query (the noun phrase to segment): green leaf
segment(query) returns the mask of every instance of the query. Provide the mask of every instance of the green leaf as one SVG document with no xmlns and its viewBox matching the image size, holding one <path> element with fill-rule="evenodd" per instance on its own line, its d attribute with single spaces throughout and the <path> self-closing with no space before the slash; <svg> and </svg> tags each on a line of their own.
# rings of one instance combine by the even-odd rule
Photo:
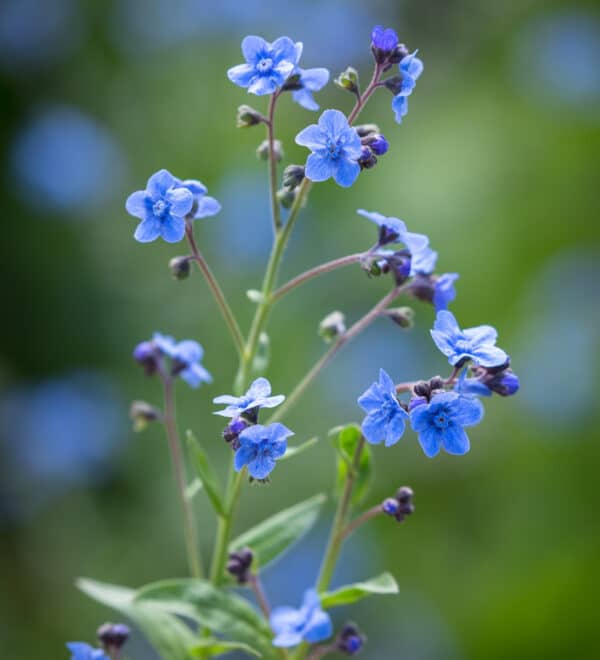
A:
<svg viewBox="0 0 600 660">
<path fill-rule="evenodd" d="M 313 446 L 318 442 L 319 438 L 315 436 L 301 444 L 296 446 L 288 447 L 286 453 L 278 460 L 285 460 L 297 455 L 305 451 Z"/>
<path fill-rule="evenodd" d="M 376 577 L 364 582 L 360 582 L 345 586 L 332 592 L 326 593 L 321 596 L 321 603 L 323 608 L 329 608 L 337 606 L 351 604 L 373 594 L 397 594 L 399 590 L 398 586 L 393 576 L 390 573 L 386 572 Z"/>
<path fill-rule="evenodd" d="M 262 568 L 281 554 L 304 535 L 314 524 L 326 499 L 325 495 L 319 494 L 287 509 L 281 511 L 247 531 L 230 543 L 229 552 L 237 551 L 244 547 L 248 547 L 252 549 L 258 565 Z"/>
<path fill-rule="evenodd" d="M 362 436 L 360 428 L 355 423 L 330 430 L 330 435 L 334 434 L 334 445 L 338 452 L 337 481 L 336 489 L 338 493 L 342 491 L 348 475 L 353 469 L 354 454 Z M 367 492 L 372 478 L 372 454 L 368 444 L 364 443 L 355 477 L 355 483 L 352 498 L 352 503 L 357 504 L 363 499 Z"/>
<path fill-rule="evenodd" d="M 117 611 L 131 620 L 143 631 L 153 646 L 165 660 L 189 660 L 192 656 L 189 650 L 198 643 L 197 637 L 182 621 L 150 602 L 146 603 L 140 603 L 134 602 L 135 591 L 121 586 L 105 584 L 89 579 L 82 578 L 76 581 L 78 588 L 93 599 Z"/>
<path fill-rule="evenodd" d="M 205 581 L 193 579 L 175 579 L 158 582 L 145 586 L 136 593 L 134 603 L 149 604 L 169 613 L 191 618 L 201 626 L 210 629 L 212 633 L 222 634 L 233 641 L 242 643 L 258 650 L 264 658 L 277 657 L 277 652 L 271 643 L 272 633 L 267 623 L 247 601 L 232 593 L 216 587 Z"/>
<path fill-rule="evenodd" d="M 192 655 L 203 658 L 208 655 L 210 657 L 238 650 L 257 657 L 261 657 L 260 652 L 246 644 L 238 642 L 233 642 L 213 638 L 203 639 L 192 649 Z"/>
<path fill-rule="evenodd" d="M 226 515 L 221 495 L 221 488 L 215 473 L 202 446 L 191 430 L 188 430 L 186 434 L 188 443 L 189 453 L 198 476 L 205 490 L 208 497 L 217 513 L 222 516 Z"/>
</svg>

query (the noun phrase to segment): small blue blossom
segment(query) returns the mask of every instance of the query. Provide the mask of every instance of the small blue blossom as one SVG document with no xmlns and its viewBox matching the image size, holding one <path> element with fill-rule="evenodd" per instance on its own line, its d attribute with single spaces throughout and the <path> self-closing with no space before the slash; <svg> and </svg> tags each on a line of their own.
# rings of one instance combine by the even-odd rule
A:
<svg viewBox="0 0 600 660">
<path fill-rule="evenodd" d="M 454 283 L 460 276 L 456 273 L 446 273 L 435 279 L 433 297 L 433 302 L 436 312 L 442 310 L 446 310 L 448 306 L 456 297 L 456 292 L 454 287 Z"/>
<path fill-rule="evenodd" d="M 454 388 L 457 393 L 467 396 L 483 396 L 488 397 L 492 395 L 492 392 L 489 387 L 482 382 L 477 378 L 467 378 L 467 369 L 464 369 L 461 373 L 457 382 Z"/>
<path fill-rule="evenodd" d="M 230 418 L 234 418 L 239 417 L 242 413 L 259 408 L 272 408 L 281 404 L 285 399 L 284 395 L 271 396 L 271 384 L 266 378 L 260 377 L 253 382 L 247 392 L 243 396 L 239 397 L 228 395 L 223 395 L 213 399 L 213 403 L 227 405 L 225 409 L 215 412 L 214 414 Z"/>
<path fill-rule="evenodd" d="M 460 366 L 467 360 L 472 360 L 476 364 L 486 367 L 493 367 L 505 364 L 508 359 L 507 353 L 495 346 L 497 332 L 492 326 L 483 325 L 472 328 L 461 330 L 453 314 L 446 310 L 440 310 L 437 315 L 431 335 L 437 347 L 448 359 L 450 364 L 454 366 Z"/>
<path fill-rule="evenodd" d="M 321 68 L 303 69 L 298 67 L 293 74 L 298 77 L 296 84 L 301 87 L 292 91 L 292 99 L 307 110 L 315 111 L 319 109 L 319 106 L 313 98 L 313 93 L 321 90 L 328 83 L 330 74 L 326 68 Z"/>
<path fill-rule="evenodd" d="M 270 618 L 270 624 L 275 636 L 272 644 L 277 647 L 293 647 L 304 641 L 313 644 L 328 639 L 333 633 L 333 626 L 330 616 L 322 609 L 319 597 L 316 591 L 312 589 L 305 592 L 301 608 L 297 609 L 287 606 L 275 608 L 272 612 Z"/>
<path fill-rule="evenodd" d="M 280 37 L 271 44 L 259 36 L 246 36 L 242 42 L 242 51 L 247 63 L 230 68 L 227 73 L 229 79 L 238 86 L 248 88 L 248 92 L 257 95 L 266 95 L 271 94 L 281 87 L 297 66 L 302 50 L 302 43 L 295 44 L 289 37 Z"/>
<path fill-rule="evenodd" d="M 295 434 L 286 427 L 278 422 L 268 426 L 254 425 L 243 430 L 238 437 L 240 445 L 234 457 L 234 469 L 239 472 L 246 465 L 250 476 L 256 479 L 265 479 L 275 467 L 276 459 L 280 458 L 285 454 L 287 447 L 286 438 Z"/>
<path fill-rule="evenodd" d="M 179 186 L 180 181 L 164 169 L 152 175 L 148 181 L 146 190 L 132 193 L 126 201 L 126 209 L 129 214 L 141 219 L 134 234 L 134 238 L 138 241 L 144 243 L 153 241 L 160 237 L 167 242 L 172 243 L 181 241 L 185 234 L 185 217 L 192 209 L 194 202 L 194 196 L 190 190 Z"/>
<path fill-rule="evenodd" d="M 408 113 L 408 97 L 415 88 L 417 79 L 420 77 L 424 67 L 423 63 L 420 59 L 416 57 L 416 52 L 406 56 L 400 61 L 399 66 L 400 72 L 402 79 L 399 92 L 394 97 L 392 101 L 392 108 L 395 113 L 395 118 L 397 123 L 401 123 L 403 117 Z"/>
<path fill-rule="evenodd" d="M 96 649 L 86 643 L 80 642 L 71 642 L 66 645 L 70 652 L 72 653 L 71 660 L 110 660 L 108 656 L 100 649 Z"/>
<path fill-rule="evenodd" d="M 414 276 L 418 274 L 425 275 L 429 275 L 434 272 L 438 256 L 438 253 L 427 245 L 412 252 L 411 271 L 411 276 Z"/>
<path fill-rule="evenodd" d="M 211 383 L 212 379 L 210 374 L 200 363 L 204 352 L 202 347 L 196 341 L 190 340 L 184 340 L 180 342 L 176 342 L 173 337 L 155 333 L 152 340 L 160 352 L 171 359 L 173 363 L 174 374 L 179 376 L 188 383 L 191 387 L 196 388 L 203 382 Z"/>
<path fill-rule="evenodd" d="M 380 228 L 379 245 L 381 246 L 393 243 L 404 243 L 411 253 L 419 253 L 428 247 L 429 240 L 426 235 L 410 232 L 408 231 L 405 223 L 398 218 L 385 216 L 377 212 L 369 212 L 363 209 L 358 209 L 357 213 L 378 225 Z"/>
<path fill-rule="evenodd" d="M 221 211 L 221 204 L 214 198 L 207 195 L 207 187 L 199 181 L 191 179 L 181 181 L 177 178 L 177 186 L 189 190 L 193 196 L 193 204 L 190 215 L 194 219 L 199 219 L 216 215 Z"/>
<path fill-rule="evenodd" d="M 397 33 L 393 29 L 389 28 L 385 29 L 383 26 L 379 25 L 373 28 L 371 35 L 371 42 L 372 48 L 376 49 L 384 55 L 388 55 L 392 53 L 398 45 L 399 41 Z"/>
<path fill-rule="evenodd" d="M 340 186 L 347 187 L 351 186 L 359 175 L 361 169 L 358 160 L 361 156 L 362 150 L 361 140 L 356 130 L 349 126 L 346 116 L 338 110 L 325 110 L 319 119 L 317 124 L 310 125 L 301 131 L 295 138 L 297 144 L 307 147 L 313 152 L 307 159 L 305 174 L 308 179 L 317 182 L 324 181 L 332 177 Z"/>
<path fill-rule="evenodd" d="M 467 453 L 470 447 L 469 439 L 463 428 L 479 423 L 483 416 L 483 407 L 478 399 L 472 397 L 462 396 L 456 392 L 443 392 L 434 395 L 429 403 L 416 406 L 410 413 L 410 419 L 413 430 L 418 433 L 419 442 L 426 456 L 431 458 L 437 455 L 442 447 L 448 454 L 461 455 Z"/>
<path fill-rule="evenodd" d="M 385 370 L 380 369 L 379 382 L 374 383 L 358 398 L 358 403 L 367 414 L 362 424 L 362 431 L 365 438 L 370 444 L 378 444 L 384 440 L 386 446 L 390 446 L 398 442 L 405 430 L 405 421 L 408 417 L 408 413 L 402 408 L 397 398 L 395 384 Z"/>
</svg>

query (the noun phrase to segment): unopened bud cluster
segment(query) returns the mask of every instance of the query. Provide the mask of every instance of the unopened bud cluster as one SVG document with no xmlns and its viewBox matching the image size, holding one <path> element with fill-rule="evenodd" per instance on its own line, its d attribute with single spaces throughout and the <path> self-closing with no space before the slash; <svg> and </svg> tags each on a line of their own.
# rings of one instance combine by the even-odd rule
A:
<svg viewBox="0 0 600 660">
<path fill-rule="evenodd" d="M 250 569 L 253 561 L 253 552 L 248 548 L 244 548 L 240 550 L 229 554 L 226 569 L 229 574 L 236 578 L 237 582 L 241 585 L 247 583 L 251 577 L 251 573 Z"/>
<path fill-rule="evenodd" d="M 406 516 L 413 515 L 415 508 L 413 502 L 414 493 L 410 487 L 402 486 L 397 492 L 394 497 L 388 498 L 381 505 L 382 510 L 385 514 L 395 518 L 399 522 L 403 522 Z"/>
</svg>

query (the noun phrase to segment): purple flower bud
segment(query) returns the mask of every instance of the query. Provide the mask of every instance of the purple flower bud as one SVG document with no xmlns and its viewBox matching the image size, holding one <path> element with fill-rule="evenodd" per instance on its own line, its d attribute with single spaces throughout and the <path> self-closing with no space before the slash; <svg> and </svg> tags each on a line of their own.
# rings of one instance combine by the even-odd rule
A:
<svg viewBox="0 0 600 660">
<path fill-rule="evenodd" d="M 130 635 L 130 628 L 124 624 L 120 624 L 104 623 L 97 631 L 97 636 L 99 641 L 108 653 L 113 653 L 119 650 L 126 642 Z"/>
<path fill-rule="evenodd" d="M 135 361 L 142 365 L 145 371 L 146 375 L 152 375 L 158 370 L 158 365 L 159 353 L 155 344 L 150 341 L 145 341 L 138 344 L 133 351 L 133 357 Z"/>
<path fill-rule="evenodd" d="M 388 151 L 389 147 L 389 143 L 383 135 L 379 134 L 374 136 L 369 145 L 371 149 L 376 155 L 380 156 L 384 154 Z"/>
<path fill-rule="evenodd" d="M 386 514 L 391 516 L 395 516 L 399 509 L 400 504 L 397 499 L 393 498 L 387 498 L 383 501 L 382 505 L 382 511 Z"/>
<path fill-rule="evenodd" d="M 374 167 L 377 163 L 377 159 L 373 151 L 367 146 L 363 146 L 360 157 L 358 160 L 361 169 L 370 169 Z"/>
<path fill-rule="evenodd" d="M 372 30 L 371 39 L 371 48 L 376 61 L 381 64 L 386 61 L 395 50 L 398 44 L 398 37 L 395 31 L 391 28 L 386 29 L 382 26 L 377 26 Z"/>
<path fill-rule="evenodd" d="M 237 579 L 238 584 L 245 584 L 249 581 L 250 575 L 250 569 L 253 559 L 253 552 L 248 548 L 242 548 L 244 549 L 229 554 L 229 559 L 226 568 L 229 573 Z"/>
<path fill-rule="evenodd" d="M 428 403 L 428 402 L 427 398 L 423 397 L 415 397 L 410 400 L 409 405 L 409 411 L 411 411 L 417 407 L 421 405 L 424 405 Z"/>
<path fill-rule="evenodd" d="M 336 641 L 336 649 L 342 653 L 348 655 L 354 655 L 360 651 L 366 641 L 366 637 L 362 634 L 356 625 L 352 623 L 348 623 L 341 630 Z"/>
<path fill-rule="evenodd" d="M 483 379 L 485 385 L 494 392 L 502 396 L 510 396 L 515 394 L 519 390 L 520 386 L 519 378 L 511 369 L 507 369 L 502 372 Z"/>
<path fill-rule="evenodd" d="M 225 428 L 222 435 L 225 442 L 233 444 L 231 445 L 235 452 L 239 446 L 238 436 L 241 432 L 251 424 L 241 416 L 233 419 Z"/>
</svg>

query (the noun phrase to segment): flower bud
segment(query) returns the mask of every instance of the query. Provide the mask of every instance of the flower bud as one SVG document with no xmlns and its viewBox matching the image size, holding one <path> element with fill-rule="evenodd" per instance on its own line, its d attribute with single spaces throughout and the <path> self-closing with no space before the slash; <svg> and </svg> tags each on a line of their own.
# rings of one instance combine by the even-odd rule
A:
<svg viewBox="0 0 600 660">
<path fill-rule="evenodd" d="M 145 429 L 149 423 L 159 420 L 162 416 L 159 410 L 147 402 L 139 400 L 135 400 L 130 404 L 129 416 L 133 423 L 133 427 L 134 431 L 139 432 Z"/>
<path fill-rule="evenodd" d="M 399 307 L 395 308 L 389 308 L 383 311 L 383 315 L 385 315 L 402 328 L 407 329 L 414 327 L 414 321 L 415 313 L 413 309 L 409 307 Z"/>
<path fill-rule="evenodd" d="M 399 43 L 394 50 L 389 59 L 390 63 L 395 64 L 401 62 L 402 59 L 410 54 L 409 50 L 405 44 Z"/>
<path fill-rule="evenodd" d="M 231 444 L 233 450 L 236 451 L 239 447 L 239 441 L 238 439 L 241 432 L 246 428 L 251 425 L 249 421 L 241 417 L 238 417 L 231 420 L 231 421 L 225 428 L 222 433 L 223 438 L 226 442 Z"/>
<path fill-rule="evenodd" d="M 234 576 L 240 585 L 245 584 L 249 581 L 250 575 L 250 569 L 253 559 L 253 552 L 248 548 L 244 548 L 238 551 L 230 553 L 226 568 L 227 572 Z"/>
<path fill-rule="evenodd" d="M 492 391 L 502 396 L 512 396 L 519 390 L 520 384 L 518 376 L 509 368 L 497 374 L 490 374 L 480 380 Z"/>
<path fill-rule="evenodd" d="M 119 624 L 105 623 L 97 629 L 97 637 L 106 652 L 111 656 L 120 650 L 126 642 L 130 635 L 130 628 L 124 624 Z"/>
<path fill-rule="evenodd" d="M 244 104 L 238 107 L 237 114 L 237 127 L 241 128 L 253 126 L 265 121 L 264 115 L 249 106 Z"/>
<path fill-rule="evenodd" d="M 429 383 L 425 381 L 420 381 L 414 385 L 413 390 L 416 395 L 424 397 L 428 399 L 431 393 L 431 388 Z"/>
<path fill-rule="evenodd" d="M 341 88 L 355 94 L 359 94 L 359 78 L 357 70 L 349 66 L 342 72 L 339 75 L 334 81 L 335 84 Z"/>
<path fill-rule="evenodd" d="M 184 256 L 173 257 L 169 262 L 169 268 L 174 279 L 181 280 L 188 278 L 190 274 L 191 270 L 190 261 L 190 257 Z"/>
<path fill-rule="evenodd" d="M 340 632 L 336 640 L 336 650 L 347 655 L 355 655 L 360 651 L 366 641 L 366 637 L 362 634 L 356 625 L 352 623 L 346 623 Z"/>
<path fill-rule="evenodd" d="M 292 164 L 286 167 L 283 172 L 283 179 L 282 177 L 283 186 L 293 191 L 303 180 L 305 176 L 305 170 L 304 166 Z"/>
<path fill-rule="evenodd" d="M 386 498 L 383 502 L 381 506 L 383 512 L 388 515 L 392 516 L 396 515 L 399 509 L 399 502 L 394 498 Z"/>
<path fill-rule="evenodd" d="M 413 498 L 414 494 L 411 488 L 403 485 L 397 492 L 395 497 L 398 502 L 398 510 L 395 517 L 398 522 L 403 522 L 406 516 L 413 515 L 415 508 L 413 502 Z"/>
<path fill-rule="evenodd" d="M 360 158 L 359 157 L 358 162 L 362 169 L 370 169 L 374 167 L 377 163 L 377 158 L 373 152 L 369 147 L 363 146 Z"/>
<path fill-rule="evenodd" d="M 428 403 L 428 399 L 425 397 L 413 397 L 410 401 L 408 406 L 408 410 L 409 412 L 420 405 L 423 405 Z"/>
<path fill-rule="evenodd" d="M 380 134 L 380 129 L 376 124 L 370 123 L 372 124 L 365 124 L 357 126 L 355 130 L 361 138 L 365 137 L 372 134 Z"/>
<path fill-rule="evenodd" d="M 158 370 L 159 364 L 159 359 L 160 355 L 154 343 L 150 341 L 145 341 L 138 344 L 133 351 L 133 359 L 137 362 L 144 368 L 146 375 L 153 375 Z"/>
<path fill-rule="evenodd" d="M 345 315 L 340 311 L 336 310 L 327 315 L 319 324 L 319 335 L 328 343 L 329 343 L 341 336 L 346 332 Z"/>
<path fill-rule="evenodd" d="M 303 89 L 303 85 L 301 81 L 301 75 L 298 73 L 289 76 L 281 87 L 281 91 L 295 91 Z"/>
<path fill-rule="evenodd" d="M 385 137 L 380 134 L 376 133 L 374 134 L 370 134 L 361 139 L 362 144 L 369 147 L 376 155 L 380 156 L 385 154 L 389 149 L 389 144 Z"/>
<path fill-rule="evenodd" d="M 270 151 L 270 146 L 268 140 L 264 140 L 257 148 L 256 153 L 258 159 L 266 161 L 269 159 Z M 276 162 L 280 162 L 284 155 L 281 140 L 274 140 L 273 145 L 273 151 Z"/>
<path fill-rule="evenodd" d="M 286 188 L 285 187 L 278 190 L 276 194 L 279 202 L 282 207 L 289 210 L 292 206 L 296 198 L 296 191 L 292 189 Z"/>
</svg>

